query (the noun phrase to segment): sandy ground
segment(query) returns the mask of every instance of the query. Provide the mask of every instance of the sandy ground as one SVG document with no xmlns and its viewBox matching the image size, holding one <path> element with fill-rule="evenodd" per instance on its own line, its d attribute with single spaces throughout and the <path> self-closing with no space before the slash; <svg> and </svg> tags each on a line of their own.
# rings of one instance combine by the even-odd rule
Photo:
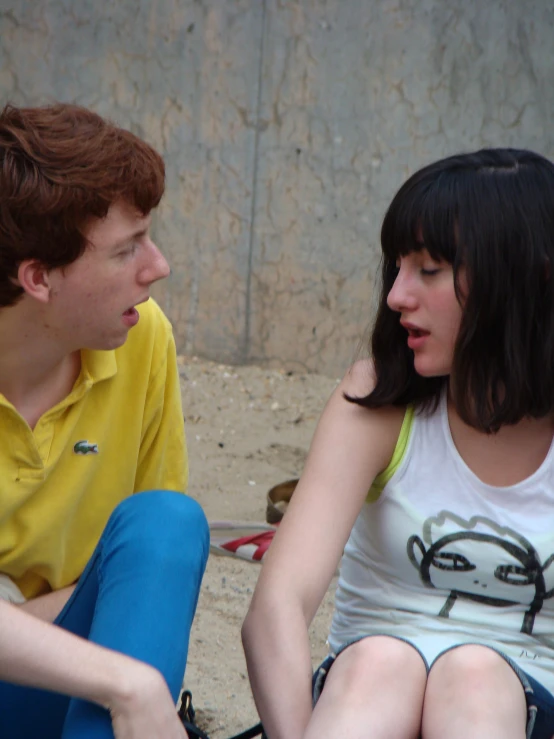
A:
<svg viewBox="0 0 554 739">
<path fill-rule="evenodd" d="M 322 376 L 294 374 L 254 367 L 230 367 L 186 357 L 179 357 L 190 464 L 190 494 L 202 504 L 209 521 L 234 520 L 265 522 L 266 496 L 270 486 L 300 475 L 319 414 L 338 380 Z M 210 554 L 191 639 L 185 686 L 192 691 L 198 724 L 214 739 L 225 739 L 257 722 L 258 718 L 251 695 L 239 631 L 261 568 L 257 563 Z M 310 634 L 314 666 L 327 654 L 326 640 L 332 609 L 334 587 L 333 582 L 312 626 Z"/>
</svg>

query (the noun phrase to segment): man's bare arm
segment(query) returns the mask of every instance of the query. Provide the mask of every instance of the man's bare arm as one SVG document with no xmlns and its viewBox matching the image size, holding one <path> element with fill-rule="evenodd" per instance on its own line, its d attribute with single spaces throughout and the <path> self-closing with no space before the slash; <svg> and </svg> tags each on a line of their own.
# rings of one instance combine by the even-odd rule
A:
<svg viewBox="0 0 554 739">
<path fill-rule="evenodd" d="M 21 612 L 21 608 L 0 600 L 0 679 L 66 694 L 97 703 L 110 711 L 115 738 L 120 739 L 186 739 L 187 735 L 179 721 L 171 695 L 161 674 L 148 665 L 80 638 L 60 628 Z"/>
</svg>

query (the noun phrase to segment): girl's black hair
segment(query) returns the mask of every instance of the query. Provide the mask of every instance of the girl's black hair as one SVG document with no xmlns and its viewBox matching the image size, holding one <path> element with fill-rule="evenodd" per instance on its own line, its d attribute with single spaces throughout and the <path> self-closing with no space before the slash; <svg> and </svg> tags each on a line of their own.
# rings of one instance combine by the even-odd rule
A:
<svg viewBox="0 0 554 739">
<path fill-rule="evenodd" d="M 489 434 L 505 424 L 514 424 L 526 417 L 542 418 L 554 410 L 554 164 L 537 154 L 525 150 L 490 149 L 449 157 L 420 169 L 401 187 L 389 207 L 382 226 L 382 290 L 370 345 L 377 378 L 374 390 L 365 397 L 347 399 L 369 408 L 412 403 L 423 409 L 435 409 L 447 377 L 422 377 L 414 371 L 413 354 L 407 345 L 406 332 L 399 323 L 399 314 L 389 308 L 386 301 L 397 274 L 397 258 L 425 247 L 433 258 L 445 260 L 453 266 L 455 290 L 464 309 L 454 352 L 451 391 L 459 415 L 470 425 Z M 462 296 L 459 283 L 459 270 L 463 265 L 468 291 Z"/>
</svg>

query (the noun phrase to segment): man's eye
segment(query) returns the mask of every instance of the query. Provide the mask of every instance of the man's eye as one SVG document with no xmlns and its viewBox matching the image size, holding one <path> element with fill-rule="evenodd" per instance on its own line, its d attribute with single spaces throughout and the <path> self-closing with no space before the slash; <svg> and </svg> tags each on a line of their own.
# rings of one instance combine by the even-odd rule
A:
<svg viewBox="0 0 554 739">
<path fill-rule="evenodd" d="M 134 243 L 130 245 L 117 254 L 120 256 L 129 256 L 133 255 L 136 251 L 138 247 L 138 245 L 135 241 Z"/>
</svg>

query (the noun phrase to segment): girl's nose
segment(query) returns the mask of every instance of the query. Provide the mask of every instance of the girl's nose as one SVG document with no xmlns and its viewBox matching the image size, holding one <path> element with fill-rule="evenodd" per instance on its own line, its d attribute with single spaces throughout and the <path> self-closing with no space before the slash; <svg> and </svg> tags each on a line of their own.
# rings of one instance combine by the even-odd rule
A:
<svg viewBox="0 0 554 739">
<path fill-rule="evenodd" d="M 417 300 L 415 295 L 413 281 L 410 274 L 401 267 L 400 268 L 394 283 L 387 297 L 387 303 L 390 309 L 396 312 L 403 312 L 407 310 L 414 310 L 417 305 Z"/>
</svg>

